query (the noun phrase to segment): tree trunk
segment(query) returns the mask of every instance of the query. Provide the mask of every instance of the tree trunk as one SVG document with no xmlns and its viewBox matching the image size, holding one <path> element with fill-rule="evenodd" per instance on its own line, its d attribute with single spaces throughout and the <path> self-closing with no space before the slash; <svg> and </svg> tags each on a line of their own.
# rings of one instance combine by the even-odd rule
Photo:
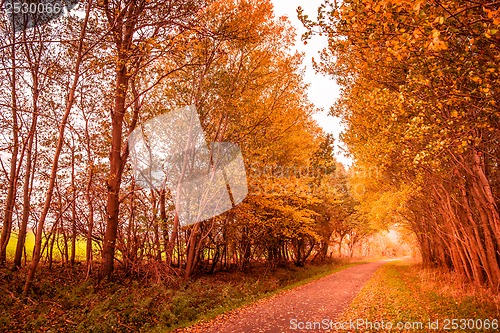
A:
<svg viewBox="0 0 500 333">
<path fill-rule="evenodd" d="M 167 252 L 168 248 L 169 239 L 168 228 L 168 223 L 166 209 L 166 190 L 161 188 L 159 197 L 160 203 L 160 220 L 162 232 L 164 247 L 164 249 L 167 256 L 168 254 Z M 167 257 L 165 261 L 168 261 Z"/>
<path fill-rule="evenodd" d="M 47 189 L 44 205 L 37 227 L 35 235 L 35 246 L 33 256 L 26 279 L 23 289 L 22 295 L 24 299 L 30 290 L 37 266 L 41 257 L 42 239 L 43 229 L 50 207 L 58 169 L 59 158 L 61 153 L 64 142 L 64 134 L 67 122 L 73 105 L 75 100 L 75 94 L 80 75 L 80 68 L 83 57 L 83 52 L 84 40 L 86 33 L 86 29 L 90 11 L 91 3 L 89 3 L 87 9 L 79 39 L 78 54 L 76 58 L 74 78 L 71 86 L 69 92 L 64 114 L 59 127 L 59 133 L 58 140 L 52 164 L 49 185 Z"/>
<path fill-rule="evenodd" d="M 116 47 L 117 57 L 115 74 L 116 76 L 115 82 L 114 103 L 111 122 L 111 149 L 109 157 L 109 164 L 110 168 L 107 183 L 107 198 L 106 209 L 107 217 L 105 234 L 103 243 L 102 262 L 100 277 L 110 278 L 114 268 L 114 258 L 118 227 L 120 203 L 119 196 L 123 170 L 125 164 L 128 156 L 128 144 L 126 141 L 123 147 L 123 127 L 125 114 L 127 109 L 126 104 L 126 98 L 129 90 L 130 76 L 128 63 L 133 46 L 133 36 L 136 26 L 139 14 L 143 9 L 144 4 L 139 4 L 132 1 L 123 12 L 124 16 L 116 17 L 117 22 L 109 21 L 116 15 L 110 7 L 106 8 L 106 14 L 108 17 L 108 23 L 114 36 L 114 42 Z M 132 124 L 129 127 L 129 133 L 134 129 L 139 110 L 135 107 Z M 135 99 L 135 103 L 136 107 L 139 99 Z"/>
<path fill-rule="evenodd" d="M 76 215 L 76 197 L 75 174 L 75 157 L 74 144 L 71 149 L 71 181 L 72 197 L 73 203 L 72 201 L 71 230 L 71 247 L 70 264 L 73 268 L 75 263 L 76 249 L 76 240 L 77 236 L 76 223 L 77 216 Z"/>
<path fill-rule="evenodd" d="M 23 189 L 23 204 L 22 217 L 18 237 L 14 259 L 14 264 L 13 269 L 16 270 L 21 267 L 21 263 L 23 254 L 27 231 L 27 227 L 29 218 L 31 193 L 31 180 L 34 175 L 34 167 L 32 171 L 32 160 L 33 144 L 36 133 L 38 114 L 37 99 L 38 101 L 38 80 L 34 78 L 33 95 L 34 112 L 28 136 L 28 143 L 26 155 L 25 170 Z"/>
<path fill-rule="evenodd" d="M 167 246 L 166 257 L 166 261 L 168 266 L 172 265 L 173 259 L 173 251 L 178 237 L 179 219 L 179 218 L 176 212 L 175 214 L 173 224 L 173 226 L 172 233 Z"/>
<path fill-rule="evenodd" d="M 4 265 L 6 261 L 6 250 L 11 234 L 13 212 L 16 194 L 18 173 L 17 166 L 17 161 L 19 146 L 18 131 L 17 98 L 16 61 L 15 40 L 13 40 L 11 51 L 11 59 L 12 65 L 11 76 L 11 103 L 13 147 L 10 163 L 10 172 L 8 182 L 8 189 L 5 206 L 3 222 L 3 226 L 0 238 L 0 266 Z"/>
<path fill-rule="evenodd" d="M 191 276 L 193 270 L 194 270 L 195 265 L 196 255 L 195 257 L 196 249 L 199 223 L 196 223 L 192 228 L 188 243 L 187 257 L 186 262 L 186 267 L 185 271 L 184 278 L 187 279 Z"/>
<path fill-rule="evenodd" d="M 128 88 L 129 79 L 127 75 L 127 68 L 124 64 L 117 72 L 115 91 L 115 105 L 112 120 L 112 133 L 110 159 L 110 170 L 107 185 L 107 203 L 106 205 L 107 219 L 105 235 L 103 245 L 102 258 L 101 277 L 105 277 L 110 278 L 114 268 L 114 263 L 115 245 L 117 236 L 119 213 L 119 195 L 124 161 L 121 153 L 122 145 L 122 135 L 126 96 Z M 125 58 L 121 60 L 125 63 Z"/>
<path fill-rule="evenodd" d="M 85 135 L 87 155 L 88 163 L 89 163 L 88 170 L 88 175 L 85 193 L 87 205 L 89 210 L 87 225 L 86 246 L 86 279 L 88 279 L 91 273 L 92 269 L 92 236 L 94 224 L 94 207 L 91 193 L 92 189 L 94 166 L 91 151 L 91 142 L 89 133 L 88 128 L 88 120 L 89 119 L 85 118 Z"/>
</svg>

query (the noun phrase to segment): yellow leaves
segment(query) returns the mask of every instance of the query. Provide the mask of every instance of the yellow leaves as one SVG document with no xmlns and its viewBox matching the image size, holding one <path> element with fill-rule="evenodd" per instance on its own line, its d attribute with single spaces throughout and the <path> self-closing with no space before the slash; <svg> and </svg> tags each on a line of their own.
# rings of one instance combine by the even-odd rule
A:
<svg viewBox="0 0 500 333">
<path fill-rule="evenodd" d="M 412 123 L 418 123 L 416 124 L 422 123 L 423 120 L 422 117 L 416 116 L 417 117 L 413 117 L 411 120 Z"/>
<path fill-rule="evenodd" d="M 435 40 L 435 38 L 439 38 L 440 34 L 440 31 L 439 31 L 435 29 L 432 31 L 432 36 Z"/>
<path fill-rule="evenodd" d="M 440 31 L 436 29 L 433 29 L 431 37 L 431 41 L 429 44 L 428 49 L 432 51 L 439 51 L 448 49 L 447 43 L 440 39 Z"/>
<path fill-rule="evenodd" d="M 475 76 L 471 78 L 471 80 L 477 83 L 482 83 L 482 79 L 478 76 Z"/>
<path fill-rule="evenodd" d="M 497 26 L 500 25 L 500 9 L 494 10 L 489 9 L 485 7 L 483 7 L 483 9 L 487 14 L 488 19 L 492 20 L 492 23 Z"/>
<path fill-rule="evenodd" d="M 460 143 L 457 147 L 456 150 L 460 153 L 464 153 L 469 145 L 471 144 L 471 140 L 472 138 L 470 135 L 469 140 L 466 138 L 462 139 Z"/>
<path fill-rule="evenodd" d="M 358 161 L 396 169 L 416 167 L 411 162 L 422 163 L 413 170 L 419 171 L 422 164 L 429 165 L 434 158 L 440 166 L 446 159 L 445 150 L 455 150 L 462 145 L 463 134 L 471 130 L 471 124 L 490 123 L 490 118 L 480 121 L 471 115 L 477 113 L 486 113 L 494 109 L 496 88 L 500 83 L 499 78 L 498 37 L 500 28 L 492 23 L 499 23 L 500 11 L 489 12 L 488 19 L 481 9 L 461 11 L 465 5 L 458 0 L 446 1 L 440 7 L 420 1 L 396 0 L 369 1 L 365 0 L 360 4 L 355 0 L 345 0 L 344 4 L 351 12 L 346 26 L 338 25 L 339 37 L 330 39 L 333 61 L 329 65 L 336 77 L 345 77 L 345 90 L 340 112 L 345 116 L 350 127 L 345 136 L 347 143 Z M 354 31 L 350 19 L 354 14 L 358 30 Z M 339 47 L 343 41 L 348 41 L 353 47 Z M 394 90 L 388 93 L 382 92 L 389 86 Z M 460 12 L 459 18 L 451 17 L 456 12 Z M 398 147 L 400 154 L 394 153 L 394 147 Z M 392 17 L 387 16 L 385 12 L 391 12 Z M 333 19 L 329 24 L 337 25 Z M 399 92 L 403 98 L 399 100 Z"/>
<path fill-rule="evenodd" d="M 414 159 L 413 160 L 413 164 L 417 165 L 423 163 L 424 159 L 427 157 L 427 153 L 426 150 L 415 155 Z"/>
<path fill-rule="evenodd" d="M 423 5 L 424 0 L 418 0 L 414 2 L 413 5 L 412 9 L 416 12 L 419 12 L 421 8 L 422 3 Z"/>
<path fill-rule="evenodd" d="M 435 18 L 434 23 L 435 24 L 440 24 L 440 25 L 444 24 L 445 20 L 446 19 L 442 16 L 439 16 Z"/>
<path fill-rule="evenodd" d="M 413 32 L 413 36 L 415 39 L 419 39 L 422 35 L 422 32 L 420 28 L 416 28 Z"/>
<path fill-rule="evenodd" d="M 495 35 L 498 31 L 498 29 L 488 29 L 484 34 L 486 38 L 490 39 L 493 36 L 491 35 Z"/>
</svg>

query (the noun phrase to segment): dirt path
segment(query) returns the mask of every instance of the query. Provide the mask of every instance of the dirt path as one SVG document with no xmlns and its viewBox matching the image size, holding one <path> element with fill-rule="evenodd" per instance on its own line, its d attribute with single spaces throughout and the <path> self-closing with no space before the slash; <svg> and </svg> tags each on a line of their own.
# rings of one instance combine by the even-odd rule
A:
<svg viewBox="0 0 500 333">
<path fill-rule="evenodd" d="M 308 332 L 319 331 L 326 332 L 329 330 L 304 330 L 298 329 L 309 322 L 321 322 L 325 320 L 335 320 L 351 302 L 378 267 L 384 263 L 384 261 L 364 264 L 348 268 L 302 286 L 284 292 L 267 299 L 262 300 L 220 316 L 209 322 L 196 325 L 176 332 L 235 332 L 239 333 L 256 332 Z"/>
</svg>

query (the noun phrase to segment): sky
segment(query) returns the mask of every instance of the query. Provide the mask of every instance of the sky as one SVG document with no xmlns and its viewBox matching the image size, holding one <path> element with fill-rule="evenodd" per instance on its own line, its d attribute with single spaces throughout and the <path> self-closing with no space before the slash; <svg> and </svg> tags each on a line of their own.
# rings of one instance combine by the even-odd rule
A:
<svg viewBox="0 0 500 333">
<path fill-rule="evenodd" d="M 312 63 L 312 57 L 319 59 L 318 52 L 326 46 L 326 39 L 316 36 L 309 40 L 306 46 L 301 40 L 301 35 L 306 31 L 302 24 L 298 19 L 296 10 L 300 5 L 306 14 L 312 19 L 316 17 L 317 13 L 317 9 L 324 0 L 272 0 L 275 10 L 276 17 L 287 16 L 297 33 L 295 48 L 299 51 L 305 53 L 304 65 L 306 70 L 305 75 L 305 81 L 310 84 L 308 93 L 310 101 L 318 108 L 324 109 L 323 111 L 314 115 L 314 118 L 325 131 L 334 135 L 336 140 L 336 147 L 335 151 L 337 160 L 347 166 L 352 165 L 352 160 L 348 157 L 344 156 L 342 149 L 343 145 L 339 138 L 339 135 L 343 128 L 340 123 L 340 119 L 336 117 L 328 116 L 328 111 L 339 95 L 339 87 L 332 79 L 315 72 Z"/>
</svg>

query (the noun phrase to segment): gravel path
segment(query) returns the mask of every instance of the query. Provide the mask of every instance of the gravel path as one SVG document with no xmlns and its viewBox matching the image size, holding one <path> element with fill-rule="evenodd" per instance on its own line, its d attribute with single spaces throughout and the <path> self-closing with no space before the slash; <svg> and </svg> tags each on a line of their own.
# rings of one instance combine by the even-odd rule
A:
<svg viewBox="0 0 500 333">
<path fill-rule="evenodd" d="M 198 324 L 176 332 L 216 332 L 220 333 L 233 332 L 241 333 L 256 332 L 327 332 L 329 330 L 311 330 L 299 329 L 309 322 L 321 322 L 326 319 L 334 321 L 344 310 L 358 293 L 375 271 L 379 267 L 385 262 L 381 261 L 354 266 L 337 272 L 305 285 L 280 293 L 270 298 L 264 299 L 228 313 L 217 317 L 212 321 Z"/>
</svg>

